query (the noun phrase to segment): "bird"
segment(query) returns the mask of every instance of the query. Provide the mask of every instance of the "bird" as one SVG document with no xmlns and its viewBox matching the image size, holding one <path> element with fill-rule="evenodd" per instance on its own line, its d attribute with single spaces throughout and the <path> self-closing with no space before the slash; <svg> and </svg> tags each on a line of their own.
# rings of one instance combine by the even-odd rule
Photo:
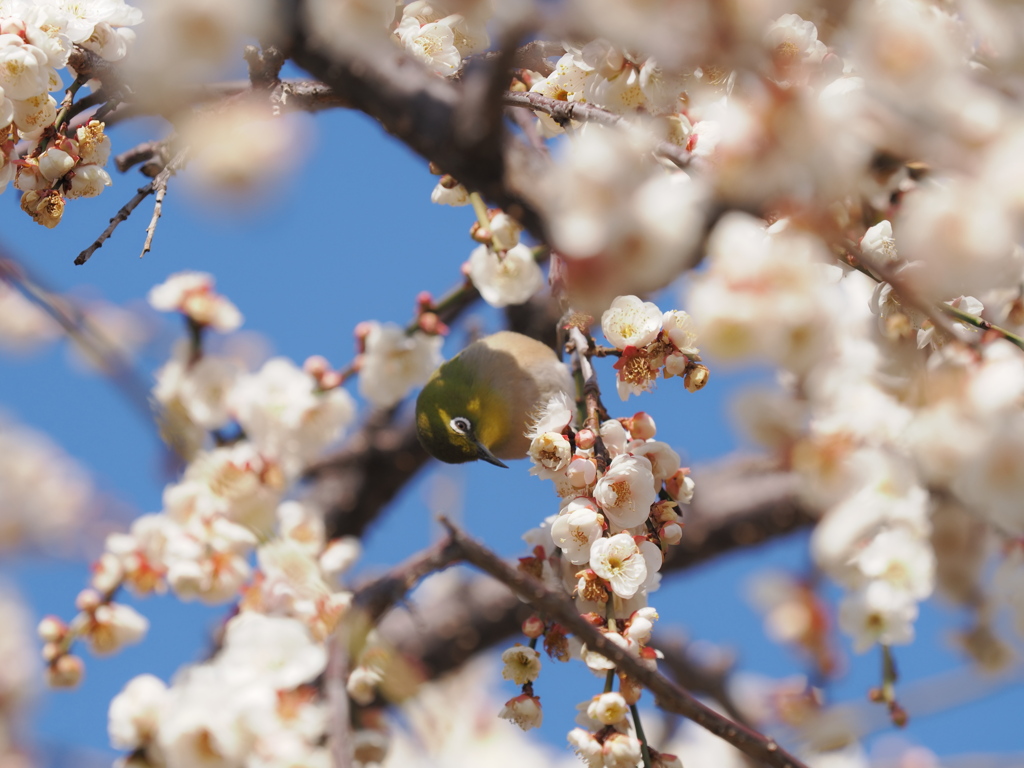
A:
<svg viewBox="0 0 1024 768">
<path fill-rule="evenodd" d="M 475 341 L 437 369 L 421 390 L 416 403 L 416 423 L 419 440 L 429 454 L 446 463 L 462 463 L 479 460 L 501 467 L 508 467 L 501 459 L 525 458 L 531 441 L 527 433 L 532 422 L 548 400 L 559 393 L 570 394 L 573 389 L 573 380 L 567 368 L 550 347 L 530 337 L 512 331 L 501 331 Z"/>
</svg>

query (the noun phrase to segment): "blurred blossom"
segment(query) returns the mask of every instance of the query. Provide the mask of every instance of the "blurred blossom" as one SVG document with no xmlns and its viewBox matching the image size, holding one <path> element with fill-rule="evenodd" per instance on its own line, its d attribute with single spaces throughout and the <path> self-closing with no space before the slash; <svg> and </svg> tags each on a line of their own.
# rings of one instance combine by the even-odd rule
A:
<svg viewBox="0 0 1024 768">
<path fill-rule="evenodd" d="M 25 297 L 14 287 L 0 280 L 0 349 L 18 353 L 27 352 L 59 337 L 61 333 L 60 327 L 45 311 Z"/>
<path fill-rule="evenodd" d="M 87 520 L 93 500 L 93 487 L 86 472 L 46 436 L 0 415 L 0 538 L 0 551 L 26 546 L 55 550 L 68 543 Z"/>
<path fill-rule="evenodd" d="M 308 145 L 308 137 L 300 118 L 294 115 L 272 115 L 268 105 L 249 101 L 242 101 L 225 108 L 195 112 L 183 118 L 178 125 L 181 145 L 188 148 L 190 161 L 185 177 L 196 194 L 205 200 L 220 203 L 249 203 L 272 193 L 286 181 L 292 171 L 305 157 L 304 147 Z"/>
<path fill-rule="evenodd" d="M 0 657 L 3 661 L 0 670 L 0 763 L 13 765 L 29 764 L 27 754 L 21 751 L 29 746 L 23 739 L 27 731 L 24 719 L 26 710 L 38 684 L 40 667 L 29 615 L 19 596 L 5 586 L 0 586 L 0 626 L 4 627 L 0 635 Z"/>
</svg>

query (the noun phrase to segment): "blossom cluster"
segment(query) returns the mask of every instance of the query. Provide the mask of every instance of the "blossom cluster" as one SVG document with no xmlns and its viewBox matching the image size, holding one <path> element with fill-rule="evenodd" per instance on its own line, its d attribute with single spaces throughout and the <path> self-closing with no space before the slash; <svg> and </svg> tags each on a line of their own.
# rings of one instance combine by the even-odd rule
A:
<svg viewBox="0 0 1024 768">
<path fill-rule="evenodd" d="M 165 488 L 162 511 L 137 518 L 126 533 L 111 533 L 93 570 L 91 585 L 77 597 L 78 615 L 68 624 L 52 616 L 39 625 L 52 683 L 72 686 L 81 676 L 82 662 L 71 653 L 76 640 L 87 641 L 95 653 L 111 653 L 143 637 L 149 624 L 134 608 L 114 600 L 122 587 L 142 596 L 171 590 L 178 598 L 212 603 L 239 601 L 245 626 L 275 616 L 263 648 L 238 651 L 238 662 L 271 652 L 280 638 L 301 633 L 304 644 L 320 643 L 336 628 L 352 597 L 339 587 L 338 578 L 358 557 L 359 545 L 349 537 L 328 542 L 322 513 L 310 505 L 286 499 L 286 494 L 308 463 L 341 434 L 355 414 L 351 397 L 339 386 L 342 378 L 321 359 L 313 358 L 302 369 L 282 357 L 269 360 L 257 371 L 247 371 L 241 361 L 209 352 L 203 340 L 211 330 L 228 331 L 240 327 L 243 317 L 234 305 L 215 290 L 211 276 L 201 273 L 180 273 L 150 291 L 150 303 L 159 310 L 180 312 L 186 319 L 190 340 L 176 347 L 172 359 L 158 371 L 153 397 L 164 409 L 165 435 L 188 461 L 181 478 Z M 203 719 L 191 721 L 192 695 L 202 697 L 221 685 L 212 670 L 190 672 L 181 688 L 181 716 L 195 728 L 203 727 Z M 133 749 L 159 749 L 162 761 L 179 735 L 175 726 L 137 725 L 146 735 Z M 271 702 L 315 676 L 322 667 L 259 694 Z M 243 717 L 247 693 L 223 690 L 222 696 L 239 696 L 234 716 Z M 156 697 L 152 680 L 129 696 Z M 309 697 L 299 691 L 291 703 L 298 707 Z M 188 731 L 194 747 L 207 737 Z M 314 731 L 305 746 L 314 747 L 319 737 Z M 233 659 L 230 640 L 224 653 Z M 243 638 L 249 630 L 239 628 L 235 632 Z"/>
<path fill-rule="evenodd" d="M 104 132 L 104 124 L 94 120 L 78 128 L 73 134 L 64 134 L 65 126 L 55 124 L 58 118 L 57 102 L 50 94 L 64 87 L 58 70 L 67 67 L 73 47 L 78 46 L 108 61 L 122 60 L 135 36 L 131 27 L 142 21 L 142 13 L 121 0 L 104 0 L 87 4 L 22 0 L 5 4 L 0 22 L 0 190 L 12 181 L 23 193 L 20 207 L 38 223 L 51 228 L 60 223 L 66 199 L 96 196 L 112 182 L 103 167 L 109 157 L 110 143 Z M 36 150 L 20 160 L 15 144 L 21 139 L 37 143 Z"/>
<path fill-rule="evenodd" d="M 683 378 L 685 387 L 692 392 L 701 389 L 707 382 L 709 369 L 701 363 L 700 351 L 696 345 L 697 335 L 690 317 L 686 312 L 674 310 L 663 313 L 655 304 L 630 295 L 617 297 L 602 315 L 601 326 L 604 335 L 620 353 L 618 361 L 615 365 L 617 390 L 621 400 L 627 400 L 629 396 L 651 391 L 660 373 L 666 378 L 677 376 Z"/>
<path fill-rule="evenodd" d="M 133 765 L 178 768 L 199 765 L 294 765 L 325 766 L 331 764 L 323 742 L 327 721 L 326 707 L 310 684 L 326 667 L 327 656 L 324 646 L 311 637 L 306 627 L 294 618 L 244 611 L 226 623 L 221 650 L 213 660 L 181 670 L 169 686 L 149 673 L 133 678 L 109 705 L 109 733 L 113 747 L 131 752 Z"/>
<path fill-rule="evenodd" d="M 404 6 L 400 20 L 394 34 L 404 48 L 427 67 L 439 75 L 450 77 L 457 75 L 461 69 L 465 58 L 488 49 L 491 41 L 485 26 L 489 16 L 488 3 L 458 3 L 460 12 L 450 12 L 444 4 L 430 0 L 416 0 Z"/>
<path fill-rule="evenodd" d="M 546 405 L 529 431 L 532 473 L 552 481 L 562 501 L 560 512 L 524 538 L 532 547 L 532 556 L 520 559 L 520 568 L 544 580 L 551 588 L 572 594 L 578 610 L 609 639 L 649 665 L 655 664 L 659 653 L 648 645 L 658 611 L 648 604 L 648 595 L 658 589 L 666 551 L 682 539 L 682 520 L 678 505 L 690 503 L 695 485 L 676 451 L 656 438 L 655 420 L 643 411 L 628 419 L 609 419 L 575 430 L 573 424 L 574 405 L 567 396 L 557 396 Z M 628 718 L 641 693 L 638 685 L 621 673 L 618 693 L 607 690 L 581 706 L 580 725 L 568 735 L 573 748 L 591 767 L 606 768 L 638 764 L 642 746 Z M 525 730 L 540 725 L 543 712 L 533 686 L 540 672 L 540 654 L 534 647 L 542 637 L 549 656 L 563 660 L 577 655 L 596 674 L 611 679 L 616 665 L 600 654 L 567 637 L 559 626 L 534 617 L 524 624 L 523 631 L 530 639 L 530 647 L 518 645 L 505 651 L 503 676 L 521 686 L 522 693 L 508 701 L 500 714 Z M 661 331 L 661 312 L 649 339 L 639 327 L 636 338 L 646 347 Z M 659 755 L 660 765 L 679 764 L 671 755 Z M 627 323 L 624 319 L 615 328 L 625 332 Z M 576 332 L 577 344 L 585 340 Z"/>
</svg>

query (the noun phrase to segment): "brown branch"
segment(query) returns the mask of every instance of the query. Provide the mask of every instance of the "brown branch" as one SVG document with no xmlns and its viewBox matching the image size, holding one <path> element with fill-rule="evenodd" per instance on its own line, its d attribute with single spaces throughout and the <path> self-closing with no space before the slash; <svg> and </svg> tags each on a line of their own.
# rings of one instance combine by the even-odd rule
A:
<svg viewBox="0 0 1024 768">
<path fill-rule="evenodd" d="M 588 649 L 596 651 L 614 663 L 620 672 L 628 675 L 653 693 L 660 708 L 686 717 L 734 746 L 749 756 L 773 768 L 806 768 L 802 762 L 790 754 L 772 739 L 734 722 L 706 706 L 663 675 L 649 668 L 626 650 L 611 641 L 579 614 L 574 603 L 566 596 L 547 589 L 540 581 L 508 565 L 492 552 L 466 536 L 443 517 L 441 521 L 448 530 L 452 545 L 456 547 L 464 560 L 505 584 L 538 610 L 564 627 L 585 643 Z"/>
<path fill-rule="evenodd" d="M 610 111 L 586 102 L 569 102 L 556 99 L 532 92 L 507 91 L 504 96 L 505 104 L 514 107 L 524 107 L 547 114 L 560 123 L 575 121 L 591 122 L 610 127 L 627 128 L 633 125 L 629 120 Z M 653 151 L 671 161 L 680 168 L 685 168 L 692 162 L 692 154 L 678 145 L 665 141 L 655 141 Z"/>
<path fill-rule="evenodd" d="M 167 179 L 174 174 L 183 166 L 187 153 L 187 149 L 182 149 L 155 178 L 147 184 L 139 188 L 134 196 L 118 210 L 114 217 L 110 219 L 108 226 L 91 245 L 81 252 L 74 260 L 74 265 L 84 265 L 92 256 L 112 235 L 118 226 L 129 218 L 131 214 L 147 197 L 158 189 L 160 184 L 166 184 Z M 151 221 L 151 227 L 156 225 Z M 159 214 L 155 212 L 157 219 Z M 147 238 L 147 242 L 152 238 Z"/>
<path fill-rule="evenodd" d="M 734 457 L 713 466 L 694 470 L 697 489 L 693 502 L 687 510 L 682 541 L 674 547 L 662 570 L 665 577 L 684 572 L 718 556 L 790 534 L 810 526 L 814 519 L 799 508 L 795 498 L 796 479 L 788 473 L 778 471 L 765 461 Z M 442 594 L 434 595 L 430 606 L 417 618 L 404 611 L 393 611 L 382 621 L 381 631 L 403 654 L 420 659 L 431 677 L 436 677 L 460 666 L 476 653 L 503 642 L 520 632 L 522 622 L 530 615 L 531 610 L 508 591 L 490 580 L 477 580 L 455 583 Z"/>
<path fill-rule="evenodd" d="M 538 159 L 533 151 L 516 141 L 495 142 L 488 134 L 476 142 L 461 121 L 473 117 L 459 112 L 466 94 L 458 84 L 439 78 L 399 48 L 382 45 L 373 57 L 335 51 L 328 53 L 316 47 L 305 25 L 305 14 L 301 2 L 295 8 L 296 36 L 290 53 L 294 62 L 327 85 L 346 103 L 379 121 L 385 130 L 467 187 L 503 209 L 541 242 L 546 241 L 544 224 L 540 212 L 545 206 L 540 194 Z"/>
</svg>

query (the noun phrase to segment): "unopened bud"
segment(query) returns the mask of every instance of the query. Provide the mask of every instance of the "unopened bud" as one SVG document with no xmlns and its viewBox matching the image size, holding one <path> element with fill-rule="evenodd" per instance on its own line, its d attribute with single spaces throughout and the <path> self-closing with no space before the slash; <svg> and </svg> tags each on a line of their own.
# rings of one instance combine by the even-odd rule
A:
<svg viewBox="0 0 1024 768">
<path fill-rule="evenodd" d="M 69 654 L 60 656 L 47 668 L 47 682 L 54 687 L 70 688 L 79 684 L 84 674 L 84 664 L 81 658 Z"/>
<path fill-rule="evenodd" d="M 427 311 L 421 314 L 418 318 L 417 323 L 419 327 L 423 332 L 433 336 L 446 335 L 450 329 L 444 322 L 442 322 L 436 313 Z"/>
<path fill-rule="evenodd" d="M 536 616 L 531 616 L 522 623 L 522 631 L 525 636 L 532 639 L 538 638 L 544 634 L 545 630 L 545 622 Z"/>
<path fill-rule="evenodd" d="M 874 703 L 880 703 L 884 701 L 884 695 L 880 687 L 873 687 L 868 690 L 867 694 L 868 700 Z"/>
<path fill-rule="evenodd" d="M 429 291 L 420 291 L 416 297 L 416 311 L 419 313 L 432 310 L 434 308 L 435 304 L 433 296 Z"/>
<path fill-rule="evenodd" d="M 93 612 L 102 602 L 100 594 L 95 589 L 84 589 L 77 596 L 75 604 L 78 610 L 89 613 Z"/>
<path fill-rule="evenodd" d="M 688 504 L 692 501 L 695 485 L 693 480 L 690 476 L 690 472 L 689 468 L 682 468 L 665 481 L 665 489 L 677 502 Z"/>
<path fill-rule="evenodd" d="M 670 546 L 678 544 L 682 537 L 683 530 L 681 526 L 676 523 L 670 523 L 663 526 L 659 530 L 659 536 L 663 544 Z"/>
<path fill-rule="evenodd" d="M 479 222 L 474 222 L 470 228 L 470 237 L 475 241 L 482 244 L 489 244 L 492 239 L 492 233 L 490 228 L 481 226 Z"/>
<path fill-rule="evenodd" d="M 449 190 L 453 189 L 459 185 L 459 182 L 452 176 L 448 174 L 443 174 L 439 182 L 442 187 Z"/>
<path fill-rule="evenodd" d="M 327 360 L 323 356 L 315 355 L 307 358 L 303 364 L 303 370 L 310 375 L 319 380 L 322 376 L 330 370 L 330 366 Z"/>
<path fill-rule="evenodd" d="M 58 642 L 46 642 L 43 646 L 41 653 L 44 662 L 50 664 L 66 652 Z"/>
<path fill-rule="evenodd" d="M 343 377 L 340 371 L 328 371 L 319 377 L 319 385 L 322 390 L 328 390 L 336 388 L 343 383 Z"/>
<path fill-rule="evenodd" d="M 433 175 L 439 176 L 443 175 L 443 171 L 435 162 L 431 161 L 428 166 L 429 172 Z"/>
<path fill-rule="evenodd" d="M 634 415 L 630 421 L 629 428 L 630 433 L 634 439 L 645 440 L 653 438 L 656 433 L 656 426 L 653 418 L 645 412 L 639 412 Z"/>
<path fill-rule="evenodd" d="M 695 392 L 703 388 L 707 383 L 709 375 L 709 371 L 707 367 L 702 364 L 697 364 L 684 376 L 684 385 L 688 392 Z"/>
<path fill-rule="evenodd" d="M 588 450 L 593 447 L 596 441 L 596 436 L 593 430 L 589 428 L 584 428 L 577 433 L 575 442 L 578 448 L 582 450 Z"/>
<path fill-rule="evenodd" d="M 906 727 L 909 721 L 909 716 L 905 709 L 900 706 L 899 704 L 894 702 L 890 708 L 890 715 L 892 723 L 898 728 L 902 728 Z"/>
<path fill-rule="evenodd" d="M 630 676 L 619 674 L 619 692 L 623 697 L 628 705 L 635 705 L 641 697 L 642 691 L 642 687 L 634 680 Z"/>
<path fill-rule="evenodd" d="M 64 639 L 68 630 L 67 624 L 58 617 L 50 615 L 43 618 L 39 623 L 37 629 L 37 634 L 41 640 L 48 643 L 55 642 L 59 642 Z"/>
<path fill-rule="evenodd" d="M 357 323 L 354 329 L 354 335 L 357 342 L 357 347 L 360 352 L 364 351 L 365 347 L 365 340 L 373 328 L 373 323 L 368 321 L 364 321 Z"/>
</svg>

